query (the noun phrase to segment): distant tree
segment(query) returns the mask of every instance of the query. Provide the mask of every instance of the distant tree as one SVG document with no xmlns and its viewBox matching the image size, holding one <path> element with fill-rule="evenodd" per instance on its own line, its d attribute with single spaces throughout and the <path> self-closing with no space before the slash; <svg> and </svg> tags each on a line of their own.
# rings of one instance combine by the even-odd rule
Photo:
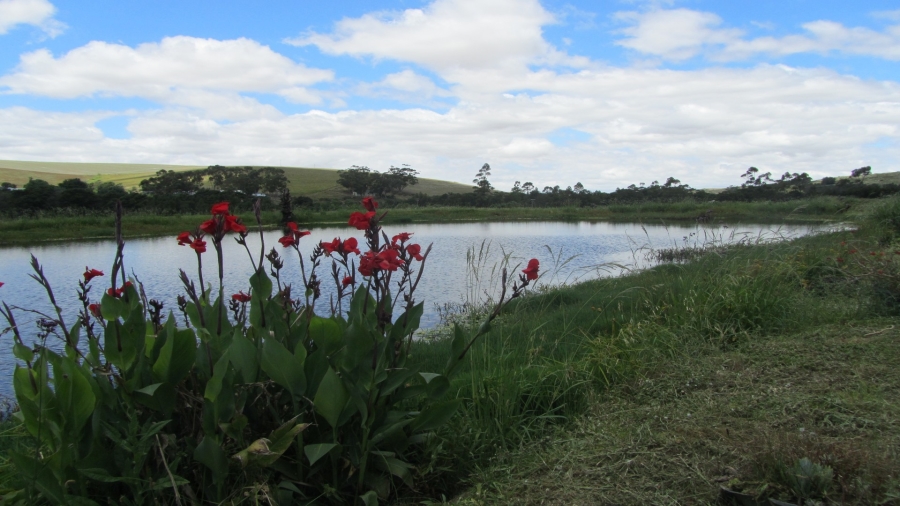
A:
<svg viewBox="0 0 900 506">
<path fill-rule="evenodd" d="M 34 210 L 51 209 L 56 206 L 57 202 L 56 198 L 58 189 L 46 181 L 39 179 L 28 178 L 30 179 L 23 187 L 23 191 L 17 193 L 18 203 L 24 209 Z"/>
<path fill-rule="evenodd" d="M 751 166 L 741 177 L 746 179 L 745 180 L 740 187 L 746 187 L 763 186 L 768 183 L 773 181 L 771 178 L 771 172 L 767 172 L 762 174 L 759 173 L 759 169 Z"/>
<path fill-rule="evenodd" d="M 587 191 L 584 186 L 581 182 L 577 182 L 573 188 L 574 191 L 579 194 L 586 193 Z"/>
<path fill-rule="evenodd" d="M 850 177 L 853 178 L 864 178 L 869 175 L 871 175 L 872 168 L 870 166 L 861 167 L 856 169 L 852 169 Z"/>
<path fill-rule="evenodd" d="M 835 177 L 823 177 L 821 180 L 821 184 L 824 185 L 833 185 L 837 182 Z"/>
<path fill-rule="evenodd" d="M 519 194 L 523 193 L 523 192 L 520 181 L 516 180 L 511 190 L 511 193 L 515 194 Z"/>
<path fill-rule="evenodd" d="M 668 188 L 677 187 L 681 184 L 680 180 L 673 177 L 668 177 L 663 185 L 663 187 Z"/>
<path fill-rule="evenodd" d="M 5 190 L 9 190 L 17 188 L 17 185 L 9 182 L 4 182 L 0 183 L 0 189 Z"/>
<path fill-rule="evenodd" d="M 367 166 L 353 166 L 346 170 L 342 170 L 338 171 L 338 184 L 359 195 L 365 195 L 369 193 L 374 181 L 374 174 Z"/>
<path fill-rule="evenodd" d="M 382 195 L 398 193 L 408 186 L 415 185 L 418 183 L 418 172 L 405 163 L 400 167 L 391 166 L 385 174 L 379 174 L 376 178 L 382 181 L 381 186 L 385 189 L 379 193 Z"/>
<path fill-rule="evenodd" d="M 477 173 L 476 176 L 473 180 L 475 191 L 478 194 L 485 195 L 489 193 L 494 189 L 487 177 L 491 175 L 491 166 L 486 162 Z"/>
<path fill-rule="evenodd" d="M 155 176 L 141 181 L 140 186 L 143 191 L 157 194 L 168 195 L 182 193 L 193 193 L 199 190 L 202 184 L 205 171 L 184 171 L 182 172 L 170 171 L 164 169 L 157 172 Z"/>
<path fill-rule="evenodd" d="M 280 209 L 282 217 L 281 222 L 282 225 L 286 225 L 288 222 L 293 221 L 292 201 L 289 189 L 285 188 L 281 191 L 280 200 Z"/>
<path fill-rule="evenodd" d="M 85 182 L 77 178 L 67 179 L 57 185 L 61 190 L 58 196 L 58 206 L 70 208 L 93 208 L 96 204 L 96 196 L 89 185 Z"/>
<path fill-rule="evenodd" d="M 530 182 L 525 182 L 522 186 L 522 191 L 527 194 L 529 194 L 535 191 L 536 189 L 533 183 L 529 181 Z"/>
<path fill-rule="evenodd" d="M 260 179 L 260 188 L 267 193 L 280 193 L 286 190 L 289 182 L 283 169 L 272 167 L 264 167 L 258 170 L 258 176 Z"/>
</svg>

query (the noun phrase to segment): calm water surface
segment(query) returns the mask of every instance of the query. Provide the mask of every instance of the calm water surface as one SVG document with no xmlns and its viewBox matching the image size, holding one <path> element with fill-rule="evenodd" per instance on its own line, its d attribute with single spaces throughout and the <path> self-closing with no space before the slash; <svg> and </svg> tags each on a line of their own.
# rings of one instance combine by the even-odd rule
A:
<svg viewBox="0 0 900 506">
<path fill-rule="evenodd" d="M 523 264 L 533 257 L 541 260 L 542 283 L 555 284 L 620 274 L 623 268 L 640 268 L 648 265 L 645 254 L 648 249 L 715 241 L 726 242 L 768 240 L 795 237 L 816 231 L 808 226 L 737 225 L 733 226 L 673 226 L 579 222 L 531 222 L 527 223 L 478 223 L 395 226 L 384 228 L 388 236 L 404 231 L 414 232 L 413 239 L 424 247 L 434 244 L 415 298 L 426 303 L 421 327 L 431 327 L 440 322 L 437 307 L 482 297 L 484 292 L 497 284 L 490 282 L 490 274 L 504 255 L 509 254 L 511 265 Z M 10 305 L 52 313 L 52 309 L 42 288 L 30 277 L 30 255 L 35 255 L 42 264 L 69 325 L 73 324 L 75 313 L 81 306 L 76 296 L 77 283 L 86 266 L 99 269 L 109 274 L 115 251 L 114 241 L 101 241 L 0 248 L 0 299 Z M 196 256 L 190 248 L 178 246 L 174 237 L 128 239 L 125 250 L 125 265 L 128 275 L 134 273 L 144 285 L 147 296 L 165 302 L 164 312 L 177 311 L 176 296 L 184 292 L 177 275 L 182 268 L 196 281 Z M 224 245 L 226 295 L 249 289 L 248 279 L 254 270 L 244 248 L 227 238 Z M 267 250 L 274 246 L 286 259 L 282 280 L 300 288 L 299 260 L 292 249 L 282 248 L 277 242 L 280 232 L 270 231 L 263 235 Z M 316 243 L 338 237 L 357 237 L 362 245 L 362 233 L 347 227 L 313 228 L 312 234 L 301 240 L 301 249 L 307 257 Z M 15 362 L 11 352 L 12 338 L 7 333 L 0 343 L 0 396 L 12 396 L 11 377 Z M 36 315 L 19 310 L 14 312 L 23 334 L 33 337 L 36 332 Z M 321 311 L 327 306 L 330 285 L 330 261 L 326 258 L 319 270 L 323 291 Z M 487 253 L 481 263 L 482 273 L 477 279 L 468 267 L 467 252 L 473 249 Z M 205 260 L 204 278 L 208 283 L 216 277 L 215 257 L 211 242 Z M 92 298 L 98 301 L 109 282 L 108 277 L 95 278 Z M 258 255 L 260 240 L 258 234 L 248 237 L 251 251 Z M 55 349 L 61 345 L 48 342 Z"/>
</svg>

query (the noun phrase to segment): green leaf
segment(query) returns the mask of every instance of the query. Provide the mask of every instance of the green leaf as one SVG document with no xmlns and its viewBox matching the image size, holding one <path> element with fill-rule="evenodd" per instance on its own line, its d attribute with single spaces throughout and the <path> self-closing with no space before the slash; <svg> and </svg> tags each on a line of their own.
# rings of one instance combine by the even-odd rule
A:
<svg viewBox="0 0 900 506">
<path fill-rule="evenodd" d="M 318 444 L 306 445 L 304 448 L 304 452 L 309 462 L 310 466 L 314 465 L 317 461 L 326 455 L 335 448 L 339 447 L 340 445 L 332 443 L 326 443 L 322 444 Z"/>
<path fill-rule="evenodd" d="M 163 383 L 155 383 L 142 388 L 135 391 L 141 393 L 151 396 L 153 396 L 156 391 L 159 387 L 163 385 Z"/>
<path fill-rule="evenodd" d="M 244 336 L 240 329 L 235 331 L 229 351 L 229 358 L 241 375 L 245 383 L 252 383 L 256 381 L 259 368 L 258 349 L 251 341 Z"/>
<path fill-rule="evenodd" d="M 314 400 L 315 409 L 333 428 L 337 428 L 340 416 L 348 402 L 349 398 L 349 394 L 341 379 L 338 376 L 333 369 L 329 367 L 324 376 L 320 384 Z"/>
<path fill-rule="evenodd" d="M 223 354 L 214 366 L 214 372 L 212 377 L 208 381 L 205 388 L 204 397 L 212 402 L 215 402 L 222 388 L 222 384 L 226 373 L 228 369 L 229 361 L 227 355 Z"/>
<path fill-rule="evenodd" d="M 414 432 L 419 431 L 429 431 L 440 427 L 448 422 L 455 413 L 462 402 L 461 398 L 434 404 L 433 404 L 424 409 L 413 421 L 411 428 Z"/>
<path fill-rule="evenodd" d="M 126 309 L 124 303 L 119 299 L 104 293 L 101 299 L 101 314 L 104 319 L 108 321 L 112 321 L 120 317 Z"/>
<path fill-rule="evenodd" d="M 15 357 L 23 361 L 30 362 L 34 359 L 34 351 L 23 344 L 16 342 L 13 347 L 13 350 Z"/>
<path fill-rule="evenodd" d="M 427 388 L 426 386 L 427 395 L 432 399 L 436 399 L 441 397 L 450 389 L 450 383 L 448 377 L 441 375 L 435 375 L 437 376 L 425 381 L 427 381 Z"/>
<path fill-rule="evenodd" d="M 223 483 L 228 472 L 228 459 L 227 455 L 221 447 L 210 436 L 205 436 L 195 450 L 193 455 L 196 460 L 204 465 L 212 471 L 214 483 L 221 485 Z"/>
<path fill-rule="evenodd" d="M 90 383 L 81 370 L 74 361 L 66 357 L 60 360 L 58 367 L 54 367 L 54 380 L 58 405 L 65 424 L 70 430 L 70 434 L 77 439 L 78 434 L 93 412 L 96 404 L 96 398 Z"/>
<path fill-rule="evenodd" d="M 424 309 L 424 303 L 419 303 L 414 306 L 408 311 L 402 314 L 397 318 L 396 323 L 391 330 L 391 336 L 393 340 L 398 340 L 410 334 L 419 328 L 420 322 Z"/>
<path fill-rule="evenodd" d="M 388 472 L 400 478 L 408 485 L 412 485 L 412 478 L 410 470 L 415 467 L 394 457 L 388 457 L 376 455 L 372 455 L 372 464 L 377 468 Z"/>
<path fill-rule="evenodd" d="M 274 381 L 291 392 L 295 396 L 304 396 L 306 385 L 306 377 L 304 373 L 305 350 L 302 356 L 292 354 L 279 342 L 273 338 L 267 338 L 264 343 L 262 355 L 261 366 L 264 372 Z"/>
<path fill-rule="evenodd" d="M 171 313 L 165 325 L 166 339 L 152 368 L 154 376 L 157 381 L 164 381 L 174 386 L 186 376 L 194 365 L 196 357 L 197 339 L 193 332 L 189 329 L 178 330 L 175 325 L 175 318 Z"/>
<path fill-rule="evenodd" d="M 371 490 L 360 496 L 359 496 L 364 506 L 378 506 L 379 502 L 377 493 L 373 490 Z"/>
<path fill-rule="evenodd" d="M 330 355 L 336 352 L 343 344 L 343 332 L 340 325 L 333 319 L 329 319 L 318 317 L 313 317 L 309 326 L 308 337 L 321 349 L 325 350 L 326 354 Z"/>
</svg>

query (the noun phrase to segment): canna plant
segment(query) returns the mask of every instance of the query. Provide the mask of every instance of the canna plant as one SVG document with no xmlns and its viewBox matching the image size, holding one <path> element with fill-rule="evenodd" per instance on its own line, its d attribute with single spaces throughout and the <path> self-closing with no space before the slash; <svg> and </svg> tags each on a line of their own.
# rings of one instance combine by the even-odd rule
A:
<svg viewBox="0 0 900 506">
<path fill-rule="evenodd" d="M 452 417 L 463 400 L 449 397 L 450 381 L 472 345 L 485 332 L 506 303 L 520 295 L 538 275 L 539 261 L 532 259 L 508 292 L 505 270 L 500 301 L 479 328 L 468 330 L 455 326 L 446 368 L 439 372 L 424 371 L 411 359 L 410 348 L 424 308 L 414 297 L 431 247 L 421 248 L 406 232 L 389 237 L 379 224 L 386 213 L 379 214 L 375 200 L 363 199 L 364 212 L 353 212 L 348 223 L 364 234 L 365 253 L 355 237 L 319 243 L 305 259 L 299 246 L 309 233 L 288 222 L 281 246 L 298 257 L 303 281 L 299 289 L 283 281 L 284 257 L 274 248 L 265 254 L 265 242 L 256 256 L 247 245 L 248 229 L 222 202 L 212 207 L 212 217 L 176 240 L 197 254 L 197 282 L 185 271 L 180 272 L 186 295 L 178 297 L 178 311 L 163 312 L 163 304 L 147 297 L 138 279 L 126 279 L 120 205 L 117 210 L 117 248 L 107 288 L 97 303 L 92 296 L 95 280 L 106 276 L 101 270 L 87 268 L 79 285 L 80 312 L 68 322 L 37 259 L 32 257 L 33 278 L 44 287 L 56 313 L 40 314 L 38 339 L 33 347 L 25 344 L 14 316 L 22 308 L 2 306 L 18 361 L 13 380 L 21 421 L 37 442 L 34 452 L 13 452 L 10 457 L 21 471 L 22 488 L 5 493 L 9 504 L 177 504 L 264 502 L 271 504 L 377 504 L 415 483 L 417 451 Z M 254 270 L 248 291 L 225 295 L 223 242 L 230 233 L 245 250 Z M 315 312 L 323 303 L 319 271 L 326 269 L 336 288 L 323 315 Z M 215 255 L 217 284 L 204 282 L 204 261 L 210 241 Z M 47 347 L 49 337 L 62 339 L 62 353 Z M 255 211 L 261 242 L 263 238 L 258 202 Z"/>
</svg>

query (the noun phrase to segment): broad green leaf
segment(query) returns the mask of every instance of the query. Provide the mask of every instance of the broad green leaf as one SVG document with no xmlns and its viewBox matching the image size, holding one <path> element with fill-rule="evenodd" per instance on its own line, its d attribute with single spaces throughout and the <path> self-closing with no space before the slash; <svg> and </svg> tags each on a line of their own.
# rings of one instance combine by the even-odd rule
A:
<svg viewBox="0 0 900 506">
<path fill-rule="evenodd" d="M 16 342 L 13 347 L 13 351 L 16 358 L 27 362 L 31 362 L 34 358 L 34 351 L 23 344 Z"/>
<path fill-rule="evenodd" d="M 429 431 L 440 427 L 449 421 L 455 413 L 462 402 L 462 399 L 456 399 L 434 404 L 425 408 L 413 421 L 410 428 L 414 431 Z"/>
<path fill-rule="evenodd" d="M 275 338 L 269 338 L 264 341 L 262 355 L 261 366 L 264 372 L 274 381 L 291 392 L 294 396 L 301 396 L 305 394 L 306 380 L 304 369 L 304 361 L 305 357 L 292 354 L 280 343 Z"/>
<path fill-rule="evenodd" d="M 156 380 L 166 382 L 173 386 L 178 384 L 190 371 L 194 365 L 196 358 L 197 339 L 191 329 L 176 329 L 174 316 L 170 314 L 169 318 L 166 323 L 166 339 L 160 351 L 159 356 L 153 366 L 153 374 Z"/>
<path fill-rule="evenodd" d="M 119 299 L 105 293 L 101 298 L 101 314 L 104 319 L 108 321 L 112 321 L 123 315 L 127 309 L 124 303 Z"/>
<path fill-rule="evenodd" d="M 315 410 L 334 428 L 337 428 L 340 416 L 348 402 L 349 398 L 349 394 L 342 381 L 338 376 L 333 369 L 329 367 L 324 376 L 320 384 L 314 399 Z"/>
<path fill-rule="evenodd" d="M 135 391 L 141 393 L 151 396 L 153 396 L 156 391 L 159 387 L 163 385 L 163 383 L 155 383 L 142 388 Z"/>
<path fill-rule="evenodd" d="M 35 460 L 32 456 L 12 450 L 10 450 L 9 456 L 13 463 L 19 478 L 23 481 L 33 483 L 45 498 L 54 504 L 65 504 L 67 503 L 64 491 L 60 482 L 54 475 L 50 467 L 44 462 Z"/>
<path fill-rule="evenodd" d="M 76 437 L 93 412 L 96 404 L 96 398 L 90 383 L 78 366 L 70 358 L 63 358 L 59 363 L 59 367 L 54 367 L 54 380 L 58 405 L 66 425 L 70 430 L 71 436 Z"/>
<path fill-rule="evenodd" d="M 309 326 L 308 336 L 319 348 L 324 350 L 327 355 L 332 354 L 342 346 L 343 334 L 341 327 L 335 320 L 318 317 L 313 317 Z"/>
<path fill-rule="evenodd" d="M 205 436 L 195 450 L 193 455 L 195 460 L 201 463 L 211 470 L 214 482 L 218 484 L 223 484 L 228 472 L 228 459 L 227 455 L 221 447 L 211 437 Z"/>
<path fill-rule="evenodd" d="M 311 466 L 320 459 L 326 455 L 335 448 L 339 447 L 339 444 L 329 443 L 322 444 L 318 444 L 306 445 L 304 448 L 304 452 Z"/>
<path fill-rule="evenodd" d="M 399 316 L 391 330 L 391 337 L 395 340 L 399 340 L 403 338 L 418 329 L 424 309 L 424 303 L 420 302 L 414 306 L 409 311 L 405 312 Z"/>
<path fill-rule="evenodd" d="M 364 506 L 378 506 L 379 502 L 377 493 L 373 490 L 371 490 L 360 496 L 359 496 Z"/>
<path fill-rule="evenodd" d="M 228 356 L 223 354 L 214 366 L 214 372 L 212 377 L 208 381 L 205 388 L 204 397 L 210 401 L 215 402 L 223 386 L 223 381 L 229 365 Z"/>
<path fill-rule="evenodd" d="M 389 395 L 398 387 L 409 381 L 416 375 L 417 368 L 413 368 L 411 369 L 402 369 L 390 371 L 387 378 L 379 387 L 381 395 Z"/>
<path fill-rule="evenodd" d="M 429 381 L 428 381 L 426 389 L 428 395 L 431 399 L 435 400 L 443 396 L 450 388 L 450 383 L 448 378 L 442 375 L 438 375 Z"/>
<path fill-rule="evenodd" d="M 259 363 L 257 347 L 248 339 L 242 333 L 239 328 L 235 333 L 229 351 L 229 358 L 241 375 L 245 383 L 251 383 L 256 381 L 258 375 Z"/>
<path fill-rule="evenodd" d="M 415 467 L 394 457 L 389 457 L 377 455 L 371 456 L 372 464 L 378 469 L 386 471 L 400 478 L 408 485 L 412 485 L 412 478 L 410 470 Z"/>
</svg>

